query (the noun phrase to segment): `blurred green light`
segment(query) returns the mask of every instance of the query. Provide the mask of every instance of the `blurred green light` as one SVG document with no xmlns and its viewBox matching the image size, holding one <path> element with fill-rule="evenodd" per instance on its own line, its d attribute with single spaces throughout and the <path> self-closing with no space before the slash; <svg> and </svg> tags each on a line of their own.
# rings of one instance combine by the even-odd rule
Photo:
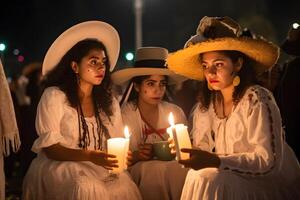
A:
<svg viewBox="0 0 300 200">
<path fill-rule="evenodd" d="M 0 43 L 0 51 L 4 51 L 6 49 L 6 45 L 4 43 Z"/>
<path fill-rule="evenodd" d="M 134 57 L 133 53 L 129 52 L 127 54 L 126 52 L 125 58 L 126 56 L 126 60 L 131 61 L 132 61 Z"/>
</svg>

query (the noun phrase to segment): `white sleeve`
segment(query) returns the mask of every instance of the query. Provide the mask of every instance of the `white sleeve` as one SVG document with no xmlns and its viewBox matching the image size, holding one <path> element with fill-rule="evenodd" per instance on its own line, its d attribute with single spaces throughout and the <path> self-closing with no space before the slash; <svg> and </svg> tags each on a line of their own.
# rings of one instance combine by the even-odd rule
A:
<svg viewBox="0 0 300 200">
<path fill-rule="evenodd" d="M 249 145 L 248 152 L 225 155 L 220 155 L 221 163 L 220 169 L 229 170 L 244 175 L 265 175 L 272 171 L 275 166 L 276 156 L 280 156 L 282 149 L 282 134 L 281 119 L 279 110 L 272 95 L 263 89 L 253 91 L 250 95 L 249 103 L 246 107 L 247 121 L 247 138 Z"/>
<path fill-rule="evenodd" d="M 175 105 L 173 106 L 176 106 L 174 110 L 176 109 L 176 112 L 174 113 L 175 117 L 174 115 L 175 119 L 175 123 L 178 124 L 176 123 L 181 123 L 186 125 L 188 124 L 187 119 L 184 112 L 183 111 L 179 106 Z"/>
<path fill-rule="evenodd" d="M 38 105 L 35 126 L 36 124 L 36 129 L 39 136 L 35 141 L 33 145 L 32 150 L 37 153 L 44 147 L 48 147 L 54 144 L 58 143 L 64 139 L 60 132 L 60 122 L 63 116 L 63 104 L 65 104 L 65 97 L 62 91 L 60 91 L 57 89 L 52 87 L 46 89 L 43 94 Z"/>
<path fill-rule="evenodd" d="M 215 146 L 215 144 L 212 137 L 212 124 L 208 111 L 201 112 L 200 107 L 198 106 L 200 105 L 196 106 L 194 111 L 192 115 L 193 115 L 193 127 L 191 133 L 191 134 L 193 138 L 193 146 L 197 148 L 199 148 L 206 151 L 212 152 Z"/>
</svg>

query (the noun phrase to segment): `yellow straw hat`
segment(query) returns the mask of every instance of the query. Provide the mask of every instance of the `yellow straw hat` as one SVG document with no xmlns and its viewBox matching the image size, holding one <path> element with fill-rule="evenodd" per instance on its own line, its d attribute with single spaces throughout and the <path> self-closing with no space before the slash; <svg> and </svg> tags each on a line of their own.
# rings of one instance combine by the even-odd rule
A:
<svg viewBox="0 0 300 200">
<path fill-rule="evenodd" d="M 180 74 L 192 79 L 199 80 L 203 80 L 204 76 L 202 68 L 199 62 L 199 55 L 206 52 L 228 50 L 238 51 L 243 53 L 255 62 L 255 70 L 257 74 L 261 73 L 272 67 L 276 63 L 279 56 L 279 48 L 275 45 L 261 38 L 256 39 L 248 37 L 241 37 L 241 28 L 235 21 L 228 17 L 210 17 L 204 16 L 201 20 L 197 29 L 197 34 L 191 37 L 186 43 L 184 49 L 178 51 L 173 53 L 170 53 L 167 59 L 168 68 L 176 73 Z"/>
</svg>

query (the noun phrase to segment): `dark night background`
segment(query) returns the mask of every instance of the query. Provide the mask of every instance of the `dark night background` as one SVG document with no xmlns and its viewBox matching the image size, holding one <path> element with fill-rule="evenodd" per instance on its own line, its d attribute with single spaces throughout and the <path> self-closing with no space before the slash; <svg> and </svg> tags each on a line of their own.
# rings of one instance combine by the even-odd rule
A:
<svg viewBox="0 0 300 200">
<path fill-rule="evenodd" d="M 42 61 L 47 49 L 60 33 L 71 26 L 83 21 L 92 20 L 102 20 L 111 24 L 118 30 L 121 40 L 121 51 L 118 66 L 120 67 L 125 64 L 125 53 L 128 51 L 134 51 L 135 45 L 134 11 L 133 0 L 61 0 L 1 0 L 0 25 L 0 42 L 4 42 L 7 46 L 6 50 L 1 57 L 8 75 L 18 73 L 23 66 L 33 61 Z M 227 15 L 240 22 L 243 27 L 248 27 L 252 30 L 262 35 L 266 38 L 278 44 L 283 41 L 290 26 L 293 22 L 300 21 L 300 0 L 283 1 L 261 0 L 244 1 L 232 0 L 143 0 L 143 46 L 162 46 L 167 48 L 171 51 L 181 48 L 187 39 L 194 34 L 200 19 L 205 15 L 212 16 L 222 16 Z M 17 61 L 17 57 L 12 53 L 15 48 L 18 48 L 25 59 L 21 63 Z"/>
</svg>

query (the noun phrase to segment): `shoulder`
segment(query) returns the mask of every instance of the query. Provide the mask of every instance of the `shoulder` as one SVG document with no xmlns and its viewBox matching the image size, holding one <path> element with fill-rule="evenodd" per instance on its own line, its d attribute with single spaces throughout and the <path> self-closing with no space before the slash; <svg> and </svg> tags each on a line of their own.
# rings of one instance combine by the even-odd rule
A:
<svg viewBox="0 0 300 200">
<path fill-rule="evenodd" d="M 174 111 L 182 111 L 182 109 L 178 106 L 175 104 L 164 101 L 163 100 L 160 104 L 162 108 L 167 110 Z"/>
<path fill-rule="evenodd" d="M 54 87 L 49 87 L 45 89 L 42 95 L 41 100 L 42 100 L 46 101 L 45 100 L 49 101 L 52 100 L 57 101 L 64 100 L 66 97 L 65 93 L 58 88 L 53 86 Z"/>
<path fill-rule="evenodd" d="M 258 85 L 254 85 L 254 86 L 249 87 L 246 91 L 243 97 L 243 101 L 245 101 L 253 105 L 254 105 L 261 102 L 275 101 L 273 96 L 271 92 L 267 89 L 263 87 Z"/>
<path fill-rule="evenodd" d="M 137 110 L 137 106 L 132 102 L 126 102 L 126 103 L 122 105 L 121 110 L 123 114 L 127 113 L 134 112 Z"/>
</svg>

